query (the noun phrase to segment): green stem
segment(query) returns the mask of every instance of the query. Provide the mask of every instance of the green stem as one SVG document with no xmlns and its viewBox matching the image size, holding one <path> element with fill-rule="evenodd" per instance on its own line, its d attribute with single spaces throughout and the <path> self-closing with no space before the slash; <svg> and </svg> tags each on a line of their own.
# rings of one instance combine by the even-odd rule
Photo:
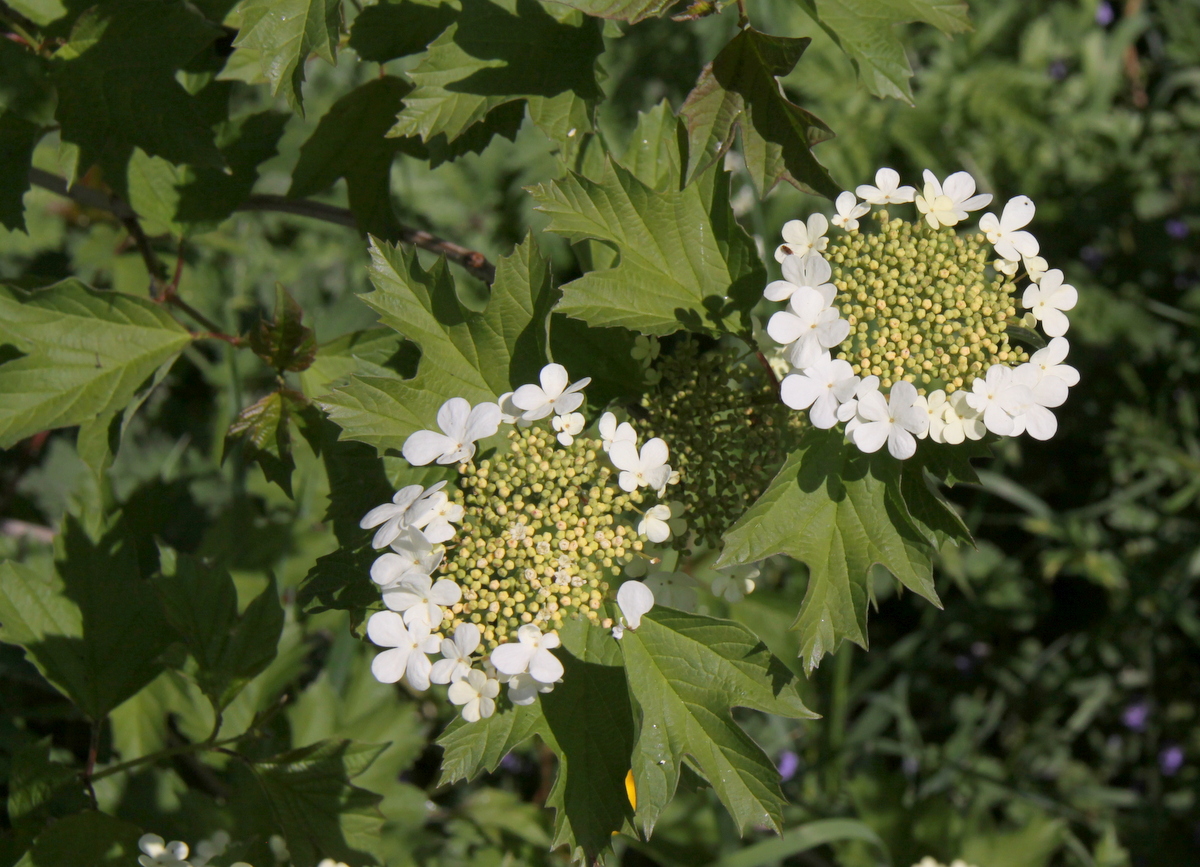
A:
<svg viewBox="0 0 1200 867">
<path fill-rule="evenodd" d="M 219 741 L 210 740 L 163 749 L 153 753 L 108 767 L 89 776 L 89 780 L 93 781 L 131 770 L 140 766 L 176 756 L 203 751 L 214 750 L 220 750 L 224 745 L 233 743 L 246 736 L 249 732 Z"/>
</svg>

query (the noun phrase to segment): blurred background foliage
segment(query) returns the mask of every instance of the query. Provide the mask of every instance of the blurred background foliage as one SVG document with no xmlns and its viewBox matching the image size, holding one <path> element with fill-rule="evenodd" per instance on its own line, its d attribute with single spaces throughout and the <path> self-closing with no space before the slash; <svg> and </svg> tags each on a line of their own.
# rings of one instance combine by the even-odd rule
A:
<svg viewBox="0 0 1200 867">
<path fill-rule="evenodd" d="M 1187 865 L 1200 863 L 1200 346 L 1200 6 L 1195 1 L 983 0 L 971 4 L 972 31 L 950 40 L 927 27 L 907 32 L 916 106 L 869 96 L 843 53 L 795 3 L 750 3 L 750 20 L 765 32 L 814 37 L 809 51 L 784 83 L 791 96 L 838 133 L 815 151 L 844 188 L 869 181 L 876 166 L 892 165 L 911 181 L 927 166 L 940 175 L 964 167 L 1001 200 L 1023 192 L 1035 199 L 1042 253 L 1081 290 L 1070 336 L 1081 375 L 1052 442 L 1006 440 L 976 487 L 954 490 L 979 548 L 945 551 L 939 566 L 940 612 L 880 579 L 869 653 L 846 645 L 812 676 L 806 700 L 824 719 L 793 723 L 741 711 L 738 718 L 778 762 L 791 804 L 787 825 L 856 816 L 877 832 L 897 866 L 928 856 L 992 867 Z M 255 722 L 265 734 L 264 755 L 334 737 L 390 744 L 355 785 L 381 794 L 386 823 L 378 851 L 388 864 L 551 864 L 545 800 L 553 761 L 533 746 L 510 755 L 495 774 L 468 786 L 436 787 L 438 752 L 430 740 L 454 714 L 445 703 L 376 683 L 344 612 L 302 613 L 295 591 L 316 558 L 339 547 L 325 515 L 328 481 L 322 461 L 297 437 L 293 499 L 237 458 L 222 462 L 222 438 L 232 417 L 271 387 L 272 371 L 247 356 L 195 345 L 136 417 L 110 475 L 122 518 L 172 547 L 226 565 L 244 606 L 275 577 L 288 615 L 277 658 L 225 712 L 231 735 Z M 321 342 L 375 322 L 355 294 L 366 289 L 364 243 L 353 230 L 277 214 L 240 213 L 188 242 L 180 293 L 212 320 L 240 333 L 273 310 L 276 281 L 288 287 Z M 439 166 L 400 153 L 390 171 L 398 219 L 497 257 L 543 223 L 523 189 L 560 171 L 545 137 L 527 122 L 513 138 Z M 142 295 L 149 280 L 144 262 L 118 222 L 37 188 L 26 194 L 28 233 L 0 231 L 0 278 L 38 287 L 68 276 Z M 731 12 L 685 24 L 657 18 L 609 32 L 600 127 L 611 142 L 627 138 L 638 115 L 666 99 L 675 110 L 736 25 Z M 87 522 L 101 491 L 68 430 L 27 440 L 0 456 L 0 557 L 37 564 L 53 556 L 46 537 L 73 515 Z M 710 791 L 699 787 L 678 797 L 649 843 L 621 842 L 614 861 L 628 865 L 879 864 L 881 853 L 869 840 L 817 846 L 794 832 L 746 851 Z M 192 840 L 238 821 L 238 799 L 200 763 L 181 756 L 174 763 L 96 784 L 103 808 L 166 837 Z M 84 760 L 89 727 L 12 646 L 0 646 L 0 780 L 33 747 Z M 194 686 L 170 671 L 115 711 L 99 755 L 141 755 L 207 736 L 212 714 Z M 256 192 L 285 194 L 302 145 L 335 99 L 380 71 L 345 49 L 334 66 L 310 65 L 304 116 L 285 121 L 275 157 L 262 165 Z M 806 586 L 803 568 L 771 562 L 757 593 L 727 610 L 762 634 L 783 659 L 796 659 L 789 620 Z M 781 184 L 762 204 L 735 171 L 734 209 L 767 249 L 784 221 L 828 204 Z M 578 252 L 554 236 L 538 235 L 562 280 L 579 272 Z M 257 87 L 234 91 L 245 114 L 283 106 Z M 378 363 L 404 369 L 413 359 L 392 341 L 374 350 Z M 340 371 L 317 364 L 297 381 L 312 395 Z M 55 171 L 59 148 L 46 138 L 34 164 Z M 9 829 L 0 860 L 11 864 L 21 853 Z M 164 251 L 172 246 L 164 225 L 150 230 Z M 340 181 L 327 200 L 345 203 Z"/>
</svg>

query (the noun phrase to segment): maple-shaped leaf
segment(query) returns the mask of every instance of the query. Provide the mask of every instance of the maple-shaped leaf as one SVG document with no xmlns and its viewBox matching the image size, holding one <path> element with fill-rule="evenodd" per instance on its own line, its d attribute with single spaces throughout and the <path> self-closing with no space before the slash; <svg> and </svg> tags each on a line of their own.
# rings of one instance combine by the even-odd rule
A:
<svg viewBox="0 0 1200 867">
<path fill-rule="evenodd" d="M 273 320 L 260 322 L 258 328 L 251 332 L 249 342 L 253 351 L 268 364 L 281 373 L 285 371 L 300 372 L 306 370 L 312 363 L 316 355 L 317 347 L 313 330 L 302 324 L 302 311 L 299 305 L 281 284 L 276 283 L 275 314 Z"/>
<path fill-rule="evenodd" d="M 812 40 L 771 36 L 748 27 L 737 34 L 704 70 L 680 111 L 687 124 L 689 151 L 687 174 L 689 181 L 728 151 L 740 129 L 747 170 L 760 197 L 766 195 L 781 178 L 804 191 L 835 198 L 841 189 L 812 154 L 811 147 L 832 137 L 833 133 L 821 120 L 788 99 L 776 78 L 790 73 Z"/>
</svg>

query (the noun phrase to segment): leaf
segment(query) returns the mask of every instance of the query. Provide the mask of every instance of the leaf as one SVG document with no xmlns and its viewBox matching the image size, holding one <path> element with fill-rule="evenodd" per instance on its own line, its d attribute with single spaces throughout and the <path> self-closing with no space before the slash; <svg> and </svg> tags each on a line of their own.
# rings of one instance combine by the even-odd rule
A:
<svg viewBox="0 0 1200 867">
<path fill-rule="evenodd" d="M 180 554 L 173 574 L 160 576 L 153 582 L 166 616 L 197 664 L 196 681 L 217 710 L 225 709 L 245 685 L 273 661 L 284 623 L 284 616 L 273 577 L 266 587 L 247 607 L 243 615 L 238 615 L 237 589 L 227 570 L 219 568 L 209 569 L 191 557 Z"/>
<path fill-rule="evenodd" d="M 455 19 L 457 13 L 449 4 L 417 2 L 410 0 L 400 0 L 400 2 L 382 2 L 365 8 L 356 16 L 350 33 L 349 47 L 358 53 L 362 60 L 379 63 L 423 52 Z"/>
<path fill-rule="evenodd" d="M 183 184 L 178 190 L 178 204 L 175 219 L 193 233 L 212 227 L 229 217 L 249 196 L 259 176 L 258 166 L 275 156 L 288 115 L 274 111 L 263 111 L 226 122 L 219 127 L 217 138 L 221 153 L 229 172 L 203 166 L 190 168 Z"/>
<path fill-rule="evenodd" d="M 93 290 L 72 279 L 31 293 L 0 286 L 0 342 L 13 344 L 25 355 L 0 365 L 0 391 L 5 397 L 0 403 L 0 448 L 6 448 L 32 434 L 49 429 L 73 425 L 121 410 L 133 400 L 140 386 L 158 370 L 170 366 L 191 337 L 164 309 L 148 300 L 109 291 Z"/>
<path fill-rule="evenodd" d="M 51 761 L 51 740 L 47 738 L 18 749 L 13 753 L 7 781 L 7 814 L 10 824 L 15 827 L 28 826 L 40 827 L 49 818 L 84 809 L 88 803 L 77 768 Z"/>
<path fill-rule="evenodd" d="M 270 82 L 272 95 L 283 94 L 292 108 L 303 116 L 302 85 L 305 79 L 305 61 L 313 53 L 331 64 L 335 64 L 340 20 L 340 0 L 247 0 L 241 5 L 242 22 L 233 46 L 257 52 L 263 76 Z"/>
<path fill-rule="evenodd" d="M 644 184 L 657 190 L 666 191 L 681 177 L 680 148 L 677 135 L 679 122 L 667 101 L 663 100 L 649 112 L 639 112 L 637 123 L 621 161 L 622 165 Z"/>
<path fill-rule="evenodd" d="M 834 652 L 844 638 L 867 647 L 866 614 L 871 594 L 869 571 L 877 562 L 893 574 L 903 585 L 940 607 L 932 576 L 931 545 L 911 522 L 900 494 L 900 464 L 887 454 L 866 455 L 844 442 L 840 431 L 809 430 L 761 497 L 726 534 L 717 567 L 753 562 L 783 552 L 808 565 L 810 581 L 794 627 L 800 632 L 801 657 L 808 672 L 816 668 L 824 654 Z"/>
<path fill-rule="evenodd" d="M 564 0 L 564 5 L 577 9 L 590 16 L 636 23 L 647 18 L 659 16 L 676 4 L 679 0 Z"/>
<path fill-rule="evenodd" d="M 442 133 L 451 143 L 495 108 L 515 100 L 529 99 L 532 116 L 543 108 L 540 102 L 572 93 L 590 107 L 602 97 L 594 65 L 603 48 L 600 23 L 587 17 L 578 26 L 559 22 L 536 0 L 461 0 L 461 13 L 431 44 L 409 75 L 415 84 L 390 134 L 397 136 L 418 136 L 425 142 Z"/>
<path fill-rule="evenodd" d="M 5 39 L 0 44 L 0 111 L 41 127 L 48 126 L 53 123 L 56 94 L 48 78 L 49 65 L 47 61 L 32 50 L 10 39 Z"/>
<path fill-rule="evenodd" d="M 950 503 L 936 490 L 933 479 L 926 476 L 924 466 L 914 461 L 905 461 L 901 477 L 901 493 L 910 518 L 920 526 L 938 549 L 948 542 L 956 544 L 963 543 L 973 545 L 974 541 L 969 529 Z"/>
<path fill-rule="evenodd" d="M 384 821 L 378 806 L 382 796 L 353 785 L 350 781 L 369 766 L 385 746 L 358 744 L 344 740 L 326 740 L 250 765 L 258 792 L 244 794 L 252 799 L 255 794 L 265 800 L 294 863 L 299 867 L 313 867 L 324 857 L 356 863 L 371 859 L 366 854 Z"/>
<path fill-rule="evenodd" d="M 301 197 L 323 192 L 339 178 L 346 179 L 350 207 L 361 231 L 393 240 L 398 239 L 399 227 L 390 199 L 390 170 L 394 157 L 401 151 L 424 158 L 427 154 L 425 147 L 416 139 L 385 137 L 412 86 L 400 78 L 388 76 L 361 85 L 336 101 L 301 148 L 299 160 L 294 170 L 288 196 Z"/>
<path fill-rule="evenodd" d="M 437 740 L 444 747 L 441 784 L 445 784 L 493 770 L 510 750 L 536 734 L 558 757 L 558 771 L 546 804 L 556 809 L 553 847 L 566 846 L 574 859 L 592 861 L 610 847 L 613 833 L 630 829 L 631 811 L 625 788 L 633 741 L 633 720 L 624 673 L 620 667 L 581 661 L 563 649 L 557 653 L 565 668 L 563 680 L 531 706 L 504 708 L 485 720 L 469 724 L 455 719 Z"/>
<path fill-rule="evenodd" d="M 137 826 L 97 811 L 87 810 L 58 820 L 39 835 L 31 848 L 17 863 L 16 867 L 126 867 L 135 862 L 140 853 L 137 844 L 142 832 Z"/>
<path fill-rule="evenodd" d="M 287 389 L 278 389 L 242 410 L 231 424 L 226 435 L 224 456 L 229 456 L 238 442 L 243 443 L 248 457 L 259 465 L 268 480 L 278 485 L 288 496 L 292 496 L 291 475 L 295 468 L 291 447 L 290 417 L 306 410 L 307 402 L 302 396 Z"/>
<path fill-rule="evenodd" d="M 789 75 L 811 40 L 807 38 L 774 37 L 750 28 L 740 31 L 705 69 L 679 112 L 686 119 L 689 144 L 688 179 L 728 151 L 740 129 L 747 170 L 761 199 L 782 178 L 802 190 L 834 199 L 842 191 L 811 153 L 812 146 L 833 136 L 828 127 L 811 113 L 787 100 L 776 78 Z"/>
<path fill-rule="evenodd" d="M 948 34 L 969 30 L 968 5 L 960 0 L 796 0 L 799 4 L 842 48 L 858 69 L 861 80 L 870 92 L 881 97 L 890 96 L 912 103 L 912 93 L 909 81 L 913 73 L 903 44 L 897 31 L 897 25 L 913 22 L 925 22 Z"/>
<path fill-rule="evenodd" d="M 10 230 L 26 230 L 23 197 L 30 186 L 29 173 L 34 147 L 44 131 L 41 128 L 11 112 L 4 112 L 0 117 L 0 224 Z"/>
<path fill-rule="evenodd" d="M 643 618 L 637 630 L 626 630 L 621 642 L 630 693 L 640 719 L 632 766 L 637 795 L 636 823 L 648 838 L 662 811 L 674 796 L 685 755 L 704 775 L 742 832 L 754 826 L 767 826 L 781 831 L 783 800 L 776 766 L 734 721 L 731 709 L 737 705 L 796 719 L 816 717 L 801 703 L 795 677 L 749 629 L 738 623 L 656 607 Z"/>
<path fill-rule="evenodd" d="M 261 321 L 257 329 L 251 332 L 249 339 L 250 348 L 279 373 L 286 371 L 301 372 L 310 366 L 316 355 L 317 347 L 313 330 L 302 324 L 303 310 L 281 283 L 277 283 L 275 294 L 275 315 L 272 321 Z"/>
<path fill-rule="evenodd" d="M 351 374 L 361 371 L 373 371 L 375 375 L 386 376 L 393 372 L 408 379 L 415 375 L 420 353 L 415 345 L 396 334 L 394 330 L 384 327 L 374 327 L 345 334 L 319 346 L 313 364 L 299 375 L 301 387 L 305 396 L 312 399 L 327 393 L 332 384 L 348 378 Z"/>
<path fill-rule="evenodd" d="M 641 333 L 664 335 L 683 329 L 695 331 L 735 328 L 743 324 L 748 310 L 759 300 L 766 275 L 752 239 L 737 222 L 729 206 L 729 175 L 716 165 L 700 175 L 682 191 L 676 175 L 664 191 L 654 189 L 611 160 L 606 160 L 598 182 L 574 173 L 533 189 L 537 209 L 550 216 L 548 230 L 567 237 L 573 244 L 588 238 L 614 245 L 622 257 L 614 267 L 592 271 L 562 287 L 563 297 L 554 310 L 597 327 L 622 326 Z"/>
<path fill-rule="evenodd" d="M 449 397 L 460 396 L 473 403 L 496 400 L 499 395 L 536 378 L 546 356 L 546 321 L 552 299 L 550 268 L 530 236 L 509 256 L 500 258 L 489 304 L 481 314 L 467 309 L 458 299 L 453 276 L 442 258 L 426 272 L 413 252 L 372 241 L 370 276 L 375 290 L 362 298 L 380 314 L 380 320 L 417 344 L 422 354 L 416 377 L 406 381 L 397 376 L 355 375 L 351 382 L 317 401 L 343 430 L 343 436 L 386 449 L 399 449 L 412 431 L 436 427 L 436 412 Z"/>
<path fill-rule="evenodd" d="M 59 537 L 57 571 L 44 573 L 10 561 L 0 564 L 0 641 L 21 645 L 42 674 L 80 707 L 93 720 L 101 720 L 108 712 L 150 682 L 163 668 L 160 656 L 173 636 L 162 620 L 162 611 L 147 582 L 142 580 L 132 545 L 110 537 L 93 544 L 72 516 Z"/>
<path fill-rule="evenodd" d="M 94 7 L 79 19 L 69 43 L 58 51 L 51 76 L 58 93 L 57 117 L 63 140 L 78 145 L 80 172 L 94 164 L 103 166 L 105 181 L 123 195 L 125 188 L 125 168 L 134 147 L 174 163 L 225 168 L 223 159 L 215 144 L 212 130 L 201 115 L 198 98 L 191 96 L 175 78 L 175 73 L 223 33 L 179 0 L 119 0 Z"/>
<path fill-rule="evenodd" d="M 631 354 L 637 335 L 625 328 L 594 328 L 581 321 L 555 313 L 551 318 L 550 346 L 553 360 L 573 371 L 579 371 L 593 378 L 585 393 L 590 406 L 605 407 L 613 400 L 635 398 L 644 391 L 644 372 L 639 363 Z"/>
</svg>

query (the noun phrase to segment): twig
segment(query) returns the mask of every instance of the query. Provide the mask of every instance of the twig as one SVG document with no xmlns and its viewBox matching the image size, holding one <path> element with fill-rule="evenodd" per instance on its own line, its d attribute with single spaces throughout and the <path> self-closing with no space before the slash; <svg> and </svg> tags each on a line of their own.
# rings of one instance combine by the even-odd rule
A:
<svg viewBox="0 0 1200 867">
<path fill-rule="evenodd" d="M 756 356 L 761 365 L 766 372 L 772 384 L 774 390 L 778 395 L 780 388 L 780 383 L 777 375 L 765 355 L 762 351 L 756 351 Z"/>
<path fill-rule="evenodd" d="M 357 221 L 350 210 L 320 202 L 304 199 L 295 199 L 274 195 L 252 195 L 234 210 L 241 211 L 267 211 L 285 213 L 324 221 L 357 229 Z M 495 280 L 495 267 L 480 253 L 433 235 L 425 231 L 401 225 L 395 239 L 445 256 L 479 279 L 490 285 Z"/>
<path fill-rule="evenodd" d="M 86 764 L 83 774 L 83 779 L 93 811 L 98 809 L 98 803 L 93 784 L 95 764 L 97 759 L 100 740 L 102 721 L 92 722 L 89 746 Z"/>
<path fill-rule="evenodd" d="M 37 168 L 30 168 L 29 182 L 61 196 L 70 198 L 83 206 L 110 212 L 126 225 L 145 258 L 142 240 L 127 221 L 138 221 L 138 216 L 128 204 L 118 197 L 100 190 L 76 184 L 69 187 L 63 178 Z M 241 212 L 259 211 L 285 213 L 357 229 L 357 222 L 351 210 L 316 201 L 261 194 L 251 196 L 234 210 Z M 477 278 L 490 285 L 495 280 L 495 268 L 483 254 L 417 229 L 401 225 L 394 239 L 440 254 L 459 265 Z M 152 273 L 159 273 L 165 284 L 167 274 L 165 266 L 155 257 L 156 266 Z"/>
<path fill-rule="evenodd" d="M 53 543 L 55 532 L 52 528 L 16 519 L 5 519 L 0 521 L 0 535 L 15 538 L 29 538 L 42 543 Z"/>
<path fill-rule="evenodd" d="M 37 24 L 14 9 L 8 4 L 0 0 L 0 17 L 33 49 L 37 50 L 39 45 L 32 35 L 39 29 Z"/>
</svg>

